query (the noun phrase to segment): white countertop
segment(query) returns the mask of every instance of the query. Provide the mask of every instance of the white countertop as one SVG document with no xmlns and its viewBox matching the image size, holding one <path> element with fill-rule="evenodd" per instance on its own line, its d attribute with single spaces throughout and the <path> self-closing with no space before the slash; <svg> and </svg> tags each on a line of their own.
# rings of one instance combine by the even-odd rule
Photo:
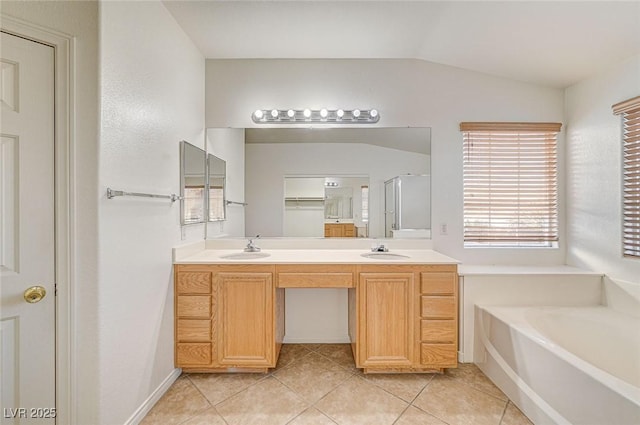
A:
<svg viewBox="0 0 640 425">
<path fill-rule="evenodd" d="M 461 266 L 457 269 L 460 276 L 481 276 L 504 275 L 512 275 L 516 276 L 525 275 L 601 275 L 603 274 L 566 265 L 546 266 L 522 265 L 513 265 L 509 266 L 501 265 L 470 265 L 466 264 Z"/>
<path fill-rule="evenodd" d="M 271 254 L 267 257 L 246 259 L 233 259 L 221 258 L 222 256 L 241 253 L 243 250 L 215 249 L 203 249 L 196 252 L 185 253 L 184 257 L 178 254 L 174 260 L 174 264 L 204 264 L 208 263 L 223 264 L 347 264 L 458 264 L 459 261 L 429 249 L 418 249 L 410 250 L 406 249 L 390 250 L 388 254 L 397 254 L 407 256 L 408 258 L 395 259 L 383 258 L 367 258 L 360 255 L 371 251 L 356 249 L 264 249 L 260 252 Z"/>
</svg>

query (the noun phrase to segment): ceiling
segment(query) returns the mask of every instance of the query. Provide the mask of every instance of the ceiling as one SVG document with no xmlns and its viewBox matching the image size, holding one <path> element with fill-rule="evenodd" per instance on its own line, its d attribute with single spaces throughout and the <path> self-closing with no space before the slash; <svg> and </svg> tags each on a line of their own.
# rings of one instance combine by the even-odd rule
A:
<svg viewBox="0 0 640 425">
<path fill-rule="evenodd" d="M 640 0 L 627 1 L 377 1 L 205 1 L 180 0 L 164 2 L 168 10 L 207 58 L 239 59 L 254 58 L 334 58 L 419 59 L 551 87 L 564 88 L 640 53 Z"/>
</svg>

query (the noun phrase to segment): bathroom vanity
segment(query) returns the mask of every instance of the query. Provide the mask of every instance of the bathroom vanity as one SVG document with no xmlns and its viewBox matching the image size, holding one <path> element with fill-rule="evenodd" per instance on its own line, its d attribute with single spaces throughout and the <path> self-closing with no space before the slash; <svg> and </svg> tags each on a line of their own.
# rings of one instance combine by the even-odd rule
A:
<svg viewBox="0 0 640 425">
<path fill-rule="evenodd" d="M 432 250 L 407 250 L 390 253 L 367 253 L 361 250 L 308 249 L 302 250 L 274 249 L 264 253 L 245 253 L 228 250 L 202 250 L 175 260 L 175 364 L 187 372 L 207 372 L 236 371 L 265 372 L 276 365 L 284 334 L 285 288 L 344 288 L 348 293 L 348 328 L 356 366 L 366 373 L 381 372 L 433 372 L 457 366 L 458 315 L 457 262 Z"/>
<path fill-rule="evenodd" d="M 356 237 L 356 226 L 352 223 L 324 223 L 324 237 Z"/>
</svg>

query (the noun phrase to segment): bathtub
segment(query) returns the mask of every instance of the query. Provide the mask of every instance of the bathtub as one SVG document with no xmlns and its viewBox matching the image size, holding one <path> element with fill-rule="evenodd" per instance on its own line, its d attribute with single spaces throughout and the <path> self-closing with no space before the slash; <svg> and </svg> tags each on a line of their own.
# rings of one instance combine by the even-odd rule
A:
<svg viewBox="0 0 640 425">
<path fill-rule="evenodd" d="M 475 328 L 474 359 L 479 368 L 536 424 L 613 425 L 640 425 L 640 319 L 624 314 L 603 306 L 583 307 L 483 307 L 475 306 Z"/>
</svg>

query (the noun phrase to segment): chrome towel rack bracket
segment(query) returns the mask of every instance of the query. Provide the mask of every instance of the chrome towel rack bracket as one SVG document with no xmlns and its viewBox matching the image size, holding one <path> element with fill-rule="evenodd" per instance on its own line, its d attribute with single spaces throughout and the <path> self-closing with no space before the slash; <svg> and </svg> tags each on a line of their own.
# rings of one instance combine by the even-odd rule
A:
<svg viewBox="0 0 640 425">
<path fill-rule="evenodd" d="M 226 200 L 226 205 L 234 204 L 238 205 L 247 206 L 248 204 L 249 203 L 243 202 L 238 202 L 234 201 Z"/>
<path fill-rule="evenodd" d="M 107 198 L 110 199 L 121 196 L 132 196 L 137 197 L 156 198 L 169 199 L 173 202 L 183 199 L 184 198 L 175 194 L 165 195 L 150 194 L 146 193 L 129 192 L 118 190 L 114 190 L 110 188 L 107 188 Z"/>
</svg>

